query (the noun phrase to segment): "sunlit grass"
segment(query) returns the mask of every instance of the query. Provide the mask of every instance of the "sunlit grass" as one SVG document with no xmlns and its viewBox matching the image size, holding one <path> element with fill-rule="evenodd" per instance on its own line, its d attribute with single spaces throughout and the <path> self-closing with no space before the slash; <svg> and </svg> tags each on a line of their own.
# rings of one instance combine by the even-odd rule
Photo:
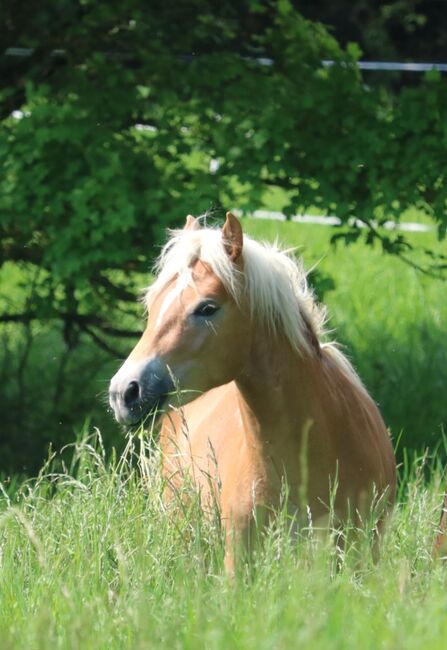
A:
<svg viewBox="0 0 447 650">
<path fill-rule="evenodd" d="M 222 543 L 216 520 L 204 521 L 193 493 L 183 511 L 164 505 L 157 457 L 138 451 L 139 442 L 129 443 L 125 457 L 106 460 L 100 442 L 94 437 L 77 443 L 71 467 L 54 472 L 54 461 L 44 469 L 38 479 L 24 484 L 13 494 L 0 496 L 0 637 L 2 650 L 20 648 L 102 649 L 125 648 L 320 648 L 444 648 L 447 631 L 447 566 L 432 560 L 430 553 L 441 503 L 442 481 L 439 469 L 431 468 L 429 485 L 423 482 L 423 461 L 417 459 L 406 467 L 408 478 L 384 536 L 380 561 L 374 566 L 366 543 L 353 555 L 340 553 L 331 541 L 317 543 L 313 537 L 296 540 L 288 534 L 289 520 L 280 512 L 249 561 L 242 564 L 233 581 L 224 574 Z"/>
</svg>

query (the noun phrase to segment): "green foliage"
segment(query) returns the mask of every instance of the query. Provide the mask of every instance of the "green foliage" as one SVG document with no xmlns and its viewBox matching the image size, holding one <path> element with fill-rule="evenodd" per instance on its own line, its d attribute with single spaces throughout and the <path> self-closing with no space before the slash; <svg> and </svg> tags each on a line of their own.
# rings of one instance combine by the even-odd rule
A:
<svg viewBox="0 0 447 650">
<path fill-rule="evenodd" d="M 287 0 L 269 4 L 225 2 L 215 6 L 207 1 L 183 2 L 161 8 L 135 0 L 122 6 L 65 0 L 52 9 L 40 5 L 26 17 L 17 12 L 15 2 L 9 6 L 10 39 L 17 38 L 16 45 L 38 48 L 28 61 L 5 60 L 5 82 L 0 92 L 6 107 L 0 130 L 0 159 L 3 171 L 0 183 L 1 262 L 9 260 L 37 265 L 46 271 L 37 278 L 28 311 L 37 318 L 60 317 L 77 329 L 106 333 L 114 321 L 114 305 L 125 293 L 121 282 L 110 280 L 112 270 L 146 270 L 165 227 L 179 222 L 187 211 L 202 212 L 211 207 L 237 202 L 244 210 L 260 206 L 265 187 L 283 187 L 287 193 L 286 214 L 314 205 L 323 211 L 335 211 L 344 221 L 355 215 L 366 223 L 396 218 L 409 206 L 416 206 L 437 220 L 441 237 L 445 232 L 446 194 L 444 155 L 447 118 L 447 89 L 439 75 L 431 74 L 420 87 L 405 89 L 396 97 L 366 87 L 354 64 L 359 52 L 352 46 L 343 51 L 321 25 L 304 20 Z M 382 238 L 371 228 L 369 238 L 379 238 L 387 252 L 399 252 L 402 244 L 394 237 Z M 208 172 L 211 158 L 221 164 L 215 174 Z M 323 69 L 321 60 L 330 58 L 340 64 Z M 268 57 L 273 64 L 263 64 L 259 57 Z"/>
<path fill-rule="evenodd" d="M 34 323 L 26 326 L 11 324 L 2 327 L 1 338 L 0 371 L 1 399 L 0 472 L 18 472 L 29 476 L 37 472 L 49 448 L 60 450 L 65 444 L 72 442 L 76 432 L 88 421 L 102 430 L 109 446 L 114 442 L 118 448 L 123 444 L 121 433 L 107 410 L 107 390 L 110 379 L 118 364 L 96 346 L 83 339 L 73 348 L 67 347 L 60 324 L 55 324 L 51 327 L 42 327 Z"/>
<path fill-rule="evenodd" d="M 405 465 L 407 487 L 389 522 L 378 564 L 372 565 L 368 534 L 360 536 L 357 549 L 337 550 L 331 538 L 318 542 L 317 534 L 291 536 L 291 522 L 284 508 L 273 520 L 268 530 L 260 533 L 261 543 L 255 547 L 249 563 L 243 564 L 233 581 L 226 577 L 223 568 L 222 538 L 215 520 L 205 521 L 198 507 L 197 495 L 190 490 L 191 506 L 182 513 L 163 505 L 156 458 L 132 453 L 131 444 L 124 458 L 106 461 L 99 441 L 84 438 L 75 448 L 70 470 L 58 471 L 54 465 L 46 466 L 36 480 L 24 483 L 13 492 L 0 494 L 0 636 L 3 648 L 13 650 L 21 648 L 102 649 L 167 647 L 172 648 L 216 648 L 264 649 L 293 647 L 355 650 L 359 648 L 416 649 L 427 647 L 440 650 L 445 647 L 447 597 L 445 587 L 445 565 L 431 561 L 430 552 L 441 505 L 440 472 L 432 472 L 428 486 L 422 479 L 423 461 Z"/>
<path fill-rule="evenodd" d="M 300 10 L 306 18 L 320 21 L 329 27 L 341 43 L 355 42 L 359 44 L 366 60 L 395 61 L 444 61 L 447 44 L 447 28 L 444 17 L 445 8 L 442 2 L 430 0 L 388 0 L 384 2 L 372 2 L 368 0 L 300 0 Z M 375 73 L 374 78 L 385 82 L 386 76 Z M 399 75 L 393 74 L 393 80 L 402 79 Z"/>
<path fill-rule="evenodd" d="M 95 382 L 103 351 L 121 358 L 142 326 L 135 299 L 168 227 L 181 224 L 187 212 L 201 213 L 234 206 L 248 212 L 267 204 L 270 193 L 281 190 L 286 215 L 308 208 L 339 214 L 346 227 L 335 236 L 380 245 L 383 250 L 414 261 L 436 276 L 445 275 L 446 261 L 432 245 L 424 257 L 401 235 L 382 230 L 381 223 L 390 218 L 398 220 L 405 209 L 415 206 L 437 224 L 439 237 L 445 236 L 447 190 L 445 156 L 447 113 L 447 91 L 443 77 L 432 72 L 418 85 L 395 93 L 366 85 L 355 64 L 359 51 L 354 44 L 343 49 L 322 25 L 305 20 L 288 0 L 279 2 L 184 0 L 174 3 L 148 3 L 138 0 L 122 3 L 64 0 L 52 3 L 7 1 L 2 5 L 5 47 L 33 48 L 30 58 L 3 57 L 0 62 L 0 266 L 15 265 L 21 278 L 15 291 L 3 279 L 0 291 L 0 322 L 13 329 L 2 362 L 5 381 L 14 373 L 32 383 L 27 369 L 28 345 L 36 349 L 40 341 L 29 342 L 44 324 L 51 332 L 44 345 L 57 350 L 59 369 L 64 365 L 63 339 L 71 360 L 65 364 L 64 379 L 71 382 L 76 358 L 83 359 L 87 339 L 103 349 L 91 355 Z M 16 405 L 8 411 L 8 439 L 20 437 L 15 414 L 27 383 L 20 381 L 3 393 Z M 87 401 L 75 400 L 71 411 L 68 404 L 57 413 L 71 425 L 79 425 L 79 413 L 87 410 Z M 42 403 L 41 391 L 26 404 L 28 440 L 34 437 L 32 422 L 46 421 L 27 412 Z M 52 401 L 62 381 L 57 370 L 47 382 Z M 337 64 L 327 69 L 320 61 L 332 59 Z M 368 226 L 360 231 L 353 218 Z"/>
</svg>

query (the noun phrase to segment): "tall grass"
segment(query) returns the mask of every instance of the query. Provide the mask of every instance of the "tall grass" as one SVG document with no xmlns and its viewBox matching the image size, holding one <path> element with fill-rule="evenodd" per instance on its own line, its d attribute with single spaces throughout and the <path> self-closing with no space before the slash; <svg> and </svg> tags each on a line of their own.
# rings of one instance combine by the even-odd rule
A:
<svg viewBox="0 0 447 650">
<path fill-rule="evenodd" d="M 26 482 L 9 494 L 2 488 L 0 519 L 0 646 L 3 650 L 52 648 L 93 650 L 123 648 L 321 648 L 444 648 L 447 635 L 447 566 L 431 560 L 430 551 L 441 504 L 442 480 L 438 466 L 430 467 L 430 483 L 424 482 L 424 468 L 430 463 L 426 457 L 407 463 L 398 502 L 383 540 L 380 561 L 374 566 L 367 544 L 353 555 L 340 553 L 330 540 L 317 543 L 313 535 L 294 538 L 288 533 L 290 523 L 285 512 L 279 512 L 248 561 L 242 564 L 233 581 L 224 574 L 221 533 L 215 520 L 205 521 L 193 494 L 187 509 L 170 508 L 164 504 L 157 455 L 148 456 L 148 447 L 143 438 L 130 439 L 124 455 L 107 459 L 99 436 L 81 439 L 74 447 L 71 465 L 66 467 L 56 458 L 47 464 L 37 478 Z"/>
</svg>

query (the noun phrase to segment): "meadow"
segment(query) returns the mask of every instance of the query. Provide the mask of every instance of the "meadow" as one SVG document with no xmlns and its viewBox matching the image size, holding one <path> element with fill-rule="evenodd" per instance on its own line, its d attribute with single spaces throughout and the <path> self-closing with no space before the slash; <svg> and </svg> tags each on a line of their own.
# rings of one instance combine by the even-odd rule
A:
<svg viewBox="0 0 447 650">
<path fill-rule="evenodd" d="M 280 511 L 253 552 L 249 562 L 241 562 L 234 580 L 224 574 L 222 546 L 219 527 L 203 520 L 195 498 L 181 514 L 162 505 L 156 453 L 148 460 L 147 445 L 140 439 L 130 440 L 124 456 L 106 461 L 99 436 L 81 439 L 74 448 L 71 467 L 55 473 L 49 464 L 40 476 L 1 498 L 0 535 L 0 636 L 2 650 L 74 649 L 217 648 L 265 649 L 300 648 L 351 649 L 444 648 L 447 631 L 447 565 L 431 560 L 430 551 L 440 507 L 441 473 L 432 466 L 428 485 L 423 478 L 424 458 L 406 467 L 406 481 L 401 486 L 399 502 L 389 522 L 378 564 L 372 564 L 367 536 L 348 552 L 337 551 L 329 535 L 327 542 L 318 542 L 310 526 L 307 534 L 294 540 L 289 533 L 290 520 Z"/>
<path fill-rule="evenodd" d="M 72 448 L 48 462 L 35 480 L 11 479 L 0 486 L 0 649 L 57 649 L 172 648 L 375 648 L 444 648 L 447 635 L 447 566 L 431 559 L 431 547 L 439 517 L 443 488 L 443 425 L 447 420 L 445 396 L 447 357 L 444 326 L 447 314 L 444 285 L 424 276 L 394 258 L 358 243 L 349 247 L 329 245 L 333 230 L 318 226 L 243 219 L 244 230 L 260 239 L 277 238 L 288 246 L 296 246 L 308 269 L 316 265 L 312 277 L 329 310 L 329 337 L 341 341 L 382 410 L 401 459 L 398 503 L 390 519 L 378 564 L 372 563 L 367 536 L 346 554 L 337 550 L 330 537 L 323 544 L 311 533 L 295 539 L 288 532 L 292 522 L 279 511 L 249 560 L 241 564 L 234 581 L 224 575 L 221 533 L 216 523 L 203 521 L 196 498 L 187 512 L 170 511 L 162 504 L 156 454 L 150 454 L 146 437 L 130 438 L 123 454 L 106 451 L 100 435 L 90 433 L 104 407 L 97 404 L 90 414 L 91 423 Z M 106 383 L 118 362 L 106 361 L 90 382 L 93 404 L 99 382 Z M 432 233 L 410 235 L 416 246 L 437 246 Z M 56 337 L 55 331 L 36 332 L 41 342 Z M 89 349 L 84 346 L 81 358 L 88 359 Z M 111 419 L 107 427 L 117 432 Z M 427 444 L 433 451 L 424 455 Z"/>
</svg>

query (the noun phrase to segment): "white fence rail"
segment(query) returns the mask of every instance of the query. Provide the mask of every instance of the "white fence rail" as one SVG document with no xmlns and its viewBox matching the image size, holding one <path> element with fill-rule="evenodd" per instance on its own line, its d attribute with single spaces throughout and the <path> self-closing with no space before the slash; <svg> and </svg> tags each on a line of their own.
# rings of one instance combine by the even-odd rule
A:
<svg viewBox="0 0 447 650">
<path fill-rule="evenodd" d="M 334 215 L 316 215 L 305 214 L 301 215 L 292 215 L 289 220 L 296 223 L 313 224 L 325 226 L 333 226 L 342 225 L 342 220 L 338 217 Z M 386 229 L 391 230 L 414 232 L 426 232 L 434 230 L 433 226 L 421 223 L 413 222 L 397 222 L 390 220 L 381 225 Z M 262 210 L 258 210 L 251 213 L 251 216 L 258 219 L 266 219 L 282 221 L 286 221 L 287 217 L 283 213 L 279 212 Z M 346 223 L 362 228 L 367 228 L 366 224 L 358 219 L 351 219 Z M 232 211 L 238 216 L 243 214 L 240 210 L 236 209 Z"/>
<path fill-rule="evenodd" d="M 356 63 L 360 69 L 374 71 L 389 71 L 412 72 L 420 73 L 432 70 L 437 70 L 441 72 L 447 72 L 447 63 L 405 62 L 367 61 L 360 61 Z M 9 47 L 4 52 L 4 56 L 16 58 L 26 58 L 31 57 L 36 50 L 32 48 L 14 47 Z M 112 59 L 129 58 L 128 54 L 121 55 L 113 52 L 109 52 L 105 55 Z M 260 57 L 256 60 L 262 65 L 273 65 L 274 61 L 269 58 Z M 62 49 L 56 49 L 51 52 L 51 56 L 57 58 L 65 56 L 66 52 Z M 320 63 L 325 67 L 335 66 L 337 62 L 330 60 L 324 60 Z"/>
</svg>

